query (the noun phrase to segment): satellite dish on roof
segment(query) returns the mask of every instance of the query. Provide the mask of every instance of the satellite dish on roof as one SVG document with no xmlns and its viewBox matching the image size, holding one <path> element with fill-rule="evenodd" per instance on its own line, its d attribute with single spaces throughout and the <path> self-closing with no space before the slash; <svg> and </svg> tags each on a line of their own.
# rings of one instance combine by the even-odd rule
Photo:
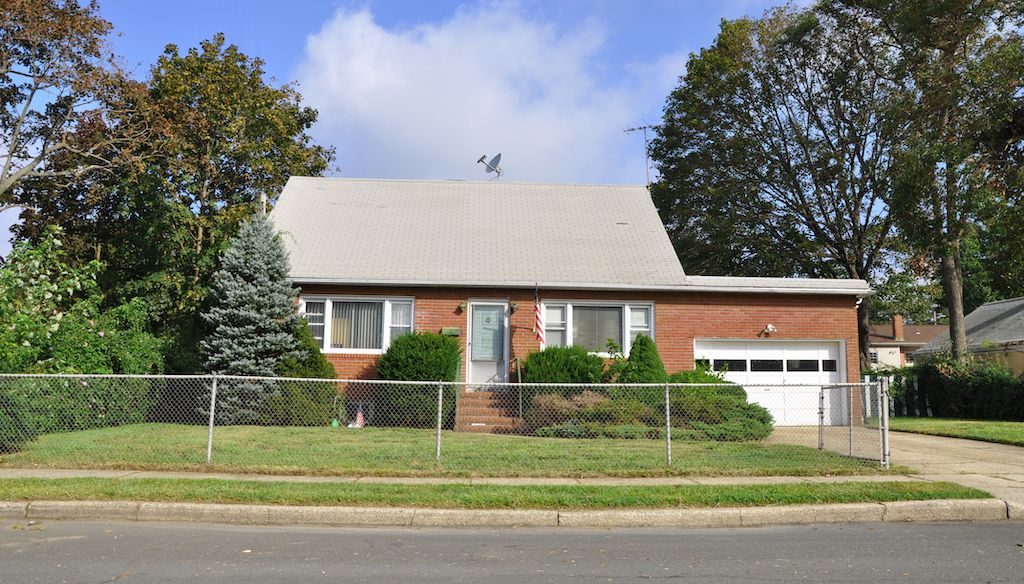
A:
<svg viewBox="0 0 1024 584">
<path fill-rule="evenodd" d="M 496 177 L 491 180 L 496 180 L 500 178 L 503 171 L 500 167 L 501 153 L 497 153 L 489 162 L 486 155 L 480 157 L 477 162 L 484 164 L 486 168 L 485 173 L 496 173 Z"/>
</svg>

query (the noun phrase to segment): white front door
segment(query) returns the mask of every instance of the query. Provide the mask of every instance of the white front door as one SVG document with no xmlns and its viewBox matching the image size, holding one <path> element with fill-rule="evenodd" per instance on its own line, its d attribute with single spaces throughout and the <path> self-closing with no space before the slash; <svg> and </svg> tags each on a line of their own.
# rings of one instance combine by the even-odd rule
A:
<svg viewBox="0 0 1024 584">
<path fill-rule="evenodd" d="M 841 357 L 841 343 L 833 341 L 712 340 L 700 340 L 695 342 L 695 359 L 708 361 L 714 370 L 725 371 L 724 376 L 727 380 L 745 386 L 750 401 L 763 406 L 771 412 L 777 425 L 818 425 L 819 386 L 842 383 L 845 379 L 845 367 Z M 831 392 L 825 405 L 827 425 L 833 417 L 837 422 L 845 418 L 845 405 L 840 392 Z"/>
<path fill-rule="evenodd" d="M 507 345 L 508 341 L 508 307 L 506 302 L 498 302 L 479 301 L 469 303 L 467 353 L 467 379 L 469 383 L 506 383 L 508 379 Z"/>
</svg>

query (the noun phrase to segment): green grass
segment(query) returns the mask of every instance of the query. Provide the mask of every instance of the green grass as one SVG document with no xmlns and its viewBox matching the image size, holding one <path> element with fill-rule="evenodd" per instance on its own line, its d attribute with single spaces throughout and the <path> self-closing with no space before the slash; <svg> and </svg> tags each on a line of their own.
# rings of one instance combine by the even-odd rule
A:
<svg viewBox="0 0 1024 584">
<path fill-rule="evenodd" d="M 42 500 L 116 500 L 338 506 L 388 506 L 471 509 L 564 509 L 722 507 L 898 501 L 903 500 L 984 498 L 991 496 L 981 491 L 946 482 L 845 482 L 825 484 L 710 485 L 652 486 L 515 486 L 448 484 L 405 485 L 397 484 L 307 483 L 221 480 L 76 478 L 72 479 L 0 479 L 0 500 L 13 501 Z"/>
<path fill-rule="evenodd" d="M 890 419 L 890 430 L 969 439 L 1014 445 L 1024 446 L 1024 422 L 1014 422 L 937 418 L 900 417 Z"/>
<path fill-rule="evenodd" d="M 365 476 L 534 477 L 667 476 L 753 476 L 873 474 L 886 472 L 875 462 L 854 460 L 827 451 L 787 444 L 705 442 L 699 443 L 673 442 L 673 466 L 665 466 L 665 443 L 654 440 L 577 440 L 443 432 L 442 465 L 436 465 L 432 430 L 368 428 L 360 430 L 321 428 L 239 426 L 216 428 L 212 464 L 205 464 L 206 427 L 163 424 L 143 424 L 41 436 L 18 453 L 0 457 L 0 466 L 7 467 L 171 470 L 306 475 Z"/>
</svg>

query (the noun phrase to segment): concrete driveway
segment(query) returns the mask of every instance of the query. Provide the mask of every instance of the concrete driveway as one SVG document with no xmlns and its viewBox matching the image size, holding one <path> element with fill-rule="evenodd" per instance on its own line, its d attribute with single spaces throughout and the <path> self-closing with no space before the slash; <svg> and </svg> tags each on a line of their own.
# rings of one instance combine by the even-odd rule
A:
<svg viewBox="0 0 1024 584">
<path fill-rule="evenodd" d="M 1024 447 L 1011 446 L 978 441 L 890 431 L 891 464 L 907 466 L 919 472 L 922 479 L 935 481 L 946 480 L 985 490 L 997 497 L 1019 505 L 1024 505 Z"/>
</svg>

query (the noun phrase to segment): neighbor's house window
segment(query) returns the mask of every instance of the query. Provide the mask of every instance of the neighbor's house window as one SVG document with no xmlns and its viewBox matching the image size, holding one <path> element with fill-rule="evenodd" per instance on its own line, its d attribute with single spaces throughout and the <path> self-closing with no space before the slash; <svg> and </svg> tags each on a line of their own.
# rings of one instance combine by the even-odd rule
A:
<svg viewBox="0 0 1024 584">
<path fill-rule="evenodd" d="M 874 350 L 870 350 L 872 351 L 869 351 L 869 357 L 870 363 L 874 364 L 878 364 L 879 362 L 879 358 L 878 351 Z"/>
<path fill-rule="evenodd" d="M 305 298 L 303 309 L 313 335 L 323 350 L 330 352 L 361 352 L 372 353 L 385 351 L 393 339 L 413 331 L 413 300 L 405 298 Z"/>
<path fill-rule="evenodd" d="M 606 352 L 609 341 L 620 347 L 626 356 L 637 335 L 644 334 L 653 338 L 653 305 L 648 303 L 591 302 L 552 302 L 544 302 L 545 328 L 545 346 L 561 346 L 580 345 L 594 352 L 602 353 Z"/>
</svg>

